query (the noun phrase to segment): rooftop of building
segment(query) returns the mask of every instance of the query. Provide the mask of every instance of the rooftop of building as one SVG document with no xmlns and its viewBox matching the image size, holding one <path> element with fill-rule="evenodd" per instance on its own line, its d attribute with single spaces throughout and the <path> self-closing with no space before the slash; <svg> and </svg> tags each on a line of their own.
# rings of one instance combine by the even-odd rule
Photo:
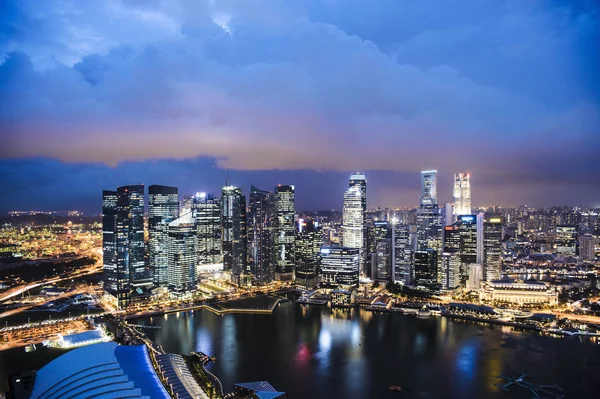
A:
<svg viewBox="0 0 600 399">
<path fill-rule="evenodd" d="M 166 399 L 170 397 L 157 377 L 145 345 L 128 346 L 118 345 L 112 342 L 89 345 L 73 350 L 53 360 L 37 372 L 31 399 L 42 398 L 46 399 L 70 397 L 74 399 L 91 397 L 98 398 L 126 397 L 131 398 L 140 398 L 144 397 Z"/>
</svg>

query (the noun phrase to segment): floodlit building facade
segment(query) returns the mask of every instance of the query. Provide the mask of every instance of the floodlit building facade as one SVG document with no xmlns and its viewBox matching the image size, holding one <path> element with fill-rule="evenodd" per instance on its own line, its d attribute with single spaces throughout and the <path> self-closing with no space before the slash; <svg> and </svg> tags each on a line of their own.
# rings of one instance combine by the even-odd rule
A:
<svg viewBox="0 0 600 399">
<path fill-rule="evenodd" d="M 454 209 L 454 216 L 471 215 L 471 194 L 470 173 L 458 173 L 454 175 L 453 201 Z"/>
<path fill-rule="evenodd" d="M 483 230 L 483 257 L 482 261 L 483 271 L 485 281 L 492 281 L 500 278 L 502 271 L 502 262 L 501 258 L 503 250 L 502 245 L 502 233 L 503 229 L 502 216 L 501 214 L 495 214 L 489 213 L 484 215 Z"/>
<path fill-rule="evenodd" d="M 519 282 L 512 280 L 495 280 L 484 284 L 484 288 L 481 291 L 481 299 L 492 302 L 513 304 L 522 305 L 537 305 L 544 304 L 552 306 L 558 304 L 558 293 L 556 289 L 545 283 L 537 281 L 529 281 Z"/>
<path fill-rule="evenodd" d="M 197 284 L 196 271 L 197 234 L 195 221 L 192 211 L 190 210 L 177 219 L 169 223 L 168 228 L 168 286 L 170 291 L 179 292 L 184 292 L 195 289 Z"/>
</svg>

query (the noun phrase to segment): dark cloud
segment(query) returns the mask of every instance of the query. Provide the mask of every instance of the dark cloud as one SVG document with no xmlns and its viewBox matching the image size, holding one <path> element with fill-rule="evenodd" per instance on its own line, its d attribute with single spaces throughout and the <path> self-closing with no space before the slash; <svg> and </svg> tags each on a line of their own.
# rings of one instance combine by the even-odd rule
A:
<svg viewBox="0 0 600 399">
<path fill-rule="evenodd" d="M 589 205 L 598 199 L 600 136 L 598 53 L 600 7 L 593 1 L 572 2 L 473 1 L 466 3 L 380 0 L 375 2 L 328 0 L 117 1 L 39 3 L 6 2 L 0 21 L 0 129 L 2 133 L 1 159 L 38 158 L 34 161 L 5 161 L 20 174 L 29 173 L 34 182 L 68 176 L 88 191 L 98 190 L 85 175 L 101 180 L 104 174 L 152 184 L 157 175 L 188 188 L 183 178 L 196 163 L 216 177 L 229 167 L 257 180 L 283 176 L 288 180 L 329 181 L 323 176 L 340 178 L 344 186 L 347 171 L 362 170 L 374 176 L 373 204 L 412 204 L 416 193 L 411 179 L 422 168 L 436 168 L 449 176 L 454 171 L 470 170 L 481 189 L 479 200 L 512 203 L 570 202 Z M 51 165 L 43 171 L 34 171 L 41 164 Z"/>
</svg>

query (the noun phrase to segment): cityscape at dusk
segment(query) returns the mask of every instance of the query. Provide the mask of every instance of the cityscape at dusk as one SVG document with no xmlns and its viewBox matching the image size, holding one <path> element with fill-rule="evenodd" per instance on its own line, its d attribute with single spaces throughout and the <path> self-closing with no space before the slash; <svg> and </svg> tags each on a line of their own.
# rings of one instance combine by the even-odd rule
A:
<svg viewBox="0 0 600 399">
<path fill-rule="evenodd" d="M 0 8 L 0 399 L 103 398 L 275 399 L 326 398 L 552 398 L 596 397 L 600 392 L 600 142 L 600 5 L 592 0 L 483 1 L 309 0 L 108 0 L 43 2 L 7 0 Z"/>
</svg>

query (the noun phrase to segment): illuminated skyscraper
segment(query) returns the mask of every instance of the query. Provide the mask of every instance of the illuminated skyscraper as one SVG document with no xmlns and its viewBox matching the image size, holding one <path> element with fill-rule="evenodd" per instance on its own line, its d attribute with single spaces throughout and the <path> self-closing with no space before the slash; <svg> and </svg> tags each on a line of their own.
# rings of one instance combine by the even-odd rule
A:
<svg viewBox="0 0 600 399">
<path fill-rule="evenodd" d="M 417 235 L 418 249 L 423 250 L 430 248 L 440 251 L 442 238 L 443 212 L 438 206 L 437 199 L 437 170 L 421 171 L 421 190 L 420 205 L 417 209 Z"/>
<path fill-rule="evenodd" d="M 454 175 L 454 187 L 453 192 L 454 216 L 471 215 L 471 198 L 470 173 L 459 173 Z"/>
<path fill-rule="evenodd" d="M 289 280 L 293 278 L 294 264 L 295 256 L 294 252 L 295 236 L 294 218 L 295 210 L 295 190 L 293 185 L 278 185 L 275 189 L 275 251 L 276 273 L 276 278 L 282 280 Z"/>
<path fill-rule="evenodd" d="M 411 226 L 404 224 L 394 224 L 392 227 L 392 242 L 393 248 L 392 256 L 393 274 L 394 282 L 397 282 L 401 284 L 410 285 L 413 281 L 413 246 L 411 242 Z"/>
<path fill-rule="evenodd" d="M 502 214 L 486 214 L 484 218 L 483 227 L 483 276 L 486 281 L 491 281 L 499 279 L 502 271 L 501 255 L 503 250 L 501 241 L 502 239 Z"/>
<path fill-rule="evenodd" d="M 303 219 L 300 219 L 297 225 L 295 243 L 295 266 L 296 264 L 295 279 L 296 283 L 305 288 L 310 289 L 316 286 L 318 282 L 318 275 L 321 256 L 320 251 L 323 244 L 323 235 L 321 230 L 317 223 L 311 220 L 304 221 Z"/>
<path fill-rule="evenodd" d="M 460 267 L 461 263 L 459 251 L 452 249 L 445 250 L 442 254 L 441 269 L 441 288 L 446 290 L 450 289 L 451 290 L 459 287 L 461 283 L 460 274 Z"/>
<path fill-rule="evenodd" d="M 117 243 L 117 191 L 104 190 L 102 196 L 102 218 L 103 256 L 103 275 L 104 289 L 112 295 L 117 297 Z"/>
<path fill-rule="evenodd" d="M 367 181 L 365 175 L 359 171 L 351 175 L 349 181 L 349 187 L 344 196 L 344 205 L 342 227 L 342 246 L 360 249 L 360 264 L 364 274 L 368 276 L 370 267 L 367 251 L 367 226 L 366 221 L 367 199 Z M 344 237 L 345 233 L 347 236 L 347 241 Z"/>
<path fill-rule="evenodd" d="M 427 171 L 421 171 L 421 190 L 420 205 L 434 205 L 437 207 L 438 202 L 437 199 L 437 184 L 438 180 L 437 175 L 438 172 L 435 170 L 431 170 Z"/>
<path fill-rule="evenodd" d="M 246 210 L 246 200 L 240 188 L 232 186 L 224 186 L 222 192 L 221 206 L 222 212 L 222 219 L 223 267 L 225 271 L 230 273 L 232 281 L 236 284 L 245 284 L 248 270 L 246 265 L 247 253 Z"/>
<path fill-rule="evenodd" d="M 169 223 L 178 217 L 179 211 L 178 191 L 176 187 L 172 187 L 157 185 L 151 185 L 148 189 L 148 217 L 149 239 L 148 243 L 149 251 L 149 265 L 152 272 L 154 285 L 161 287 L 166 287 L 168 283 L 168 240 L 167 227 Z"/>
<path fill-rule="evenodd" d="M 130 304 L 132 290 L 140 296 L 152 287 L 152 275 L 146 267 L 145 258 L 144 225 L 143 217 L 144 209 L 144 185 L 138 185 L 117 187 L 117 299 L 120 307 Z"/>
<path fill-rule="evenodd" d="M 220 199 L 205 193 L 198 193 L 193 197 L 192 204 L 193 215 L 196 221 L 197 248 L 196 263 L 197 268 L 204 265 L 213 265 L 223 263 L 221 236 L 221 206 Z"/>
<path fill-rule="evenodd" d="M 275 274 L 274 238 L 275 226 L 275 217 L 274 194 L 271 192 L 260 190 L 252 185 L 249 196 L 248 219 L 248 261 L 251 272 L 257 284 L 263 284 L 273 281 Z"/>
<path fill-rule="evenodd" d="M 414 285 L 420 287 L 431 289 L 437 288 L 438 262 L 437 256 L 438 252 L 434 249 L 428 248 L 429 249 L 415 251 L 414 256 Z"/>
<path fill-rule="evenodd" d="M 359 254 L 360 250 L 357 248 L 331 247 L 324 247 L 321 250 L 320 286 L 330 287 L 339 285 L 352 286 L 358 286 L 359 280 Z"/>
<path fill-rule="evenodd" d="M 168 224 L 168 286 L 170 291 L 178 292 L 182 293 L 196 288 L 197 281 L 196 276 L 196 222 L 193 216 L 192 210 L 188 208 L 187 212 Z"/>
<path fill-rule="evenodd" d="M 377 250 L 377 245 L 378 241 L 392 238 L 391 237 L 391 230 L 388 221 L 375 221 L 372 225 L 367 227 L 367 248 L 366 255 L 367 263 L 372 266 L 368 270 L 367 277 L 373 277 L 372 271 L 374 258 L 376 254 Z"/>
<path fill-rule="evenodd" d="M 477 219 L 475 215 L 463 215 L 458 217 L 458 221 L 452 225 L 444 227 L 444 237 L 443 252 L 455 252 L 459 254 L 460 264 L 459 270 L 460 272 L 460 282 L 464 285 L 469 276 L 469 271 L 470 265 L 477 262 L 478 248 L 478 240 Z"/>
<path fill-rule="evenodd" d="M 374 281 L 391 282 L 392 278 L 392 257 L 391 238 L 385 238 L 377 241 L 374 255 L 372 258 L 372 270 L 371 277 Z"/>
</svg>

